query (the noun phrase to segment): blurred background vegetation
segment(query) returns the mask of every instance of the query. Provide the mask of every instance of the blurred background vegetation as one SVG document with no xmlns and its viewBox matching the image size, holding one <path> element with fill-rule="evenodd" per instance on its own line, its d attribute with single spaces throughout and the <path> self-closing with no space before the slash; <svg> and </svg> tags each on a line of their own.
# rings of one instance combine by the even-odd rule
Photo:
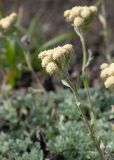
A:
<svg viewBox="0 0 114 160">
<path fill-rule="evenodd" d="M 72 81 L 76 81 L 77 75 L 81 72 L 82 54 L 81 45 L 78 38 L 71 27 L 65 21 L 63 14 L 64 10 L 77 5 L 92 5 L 97 3 L 99 1 L 93 0 L 16 0 L 0 0 L 0 19 L 15 11 L 18 15 L 16 24 L 11 28 L 10 32 L 2 34 L 0 32 L 0 147 L 0 160 L 95 160 L 99 158 L 91 143 L 88 133 L 81 120 L 80 115 L 74 105 L 74 100 L 69 90 L 60 87 L 62 86 L 59 80 L 55 77 L 50 77 L 41 67 L 41 63 L 38 59 L 38 53 L 43 50 L 55 47 L 61 44 L 70 43 L 74 44 L 75 52 L 73 56 L 72 55 L 71 64 L 69 70 L 70 77 Z M 103 142 L 107 146 L 109 153 L 114 153 L 114 145 L 112 141 L 114 138 L 114 127 L 113 129 L 114 121 L 114 113 L 111 112 L 111 107 L 114 103 L 113 94 L 106 91 L 101 84 L 99 76 L 99 70 L 100 64 L 106 60 L 102 27 L 101 23 L 97 15 L 90 28 L 86 33 L 87 47 L 93 51 L 94 58 L 88 69 L 88 75 L 90 79 L 89 88 L 97 117 L 96 123 L 98 128 L 102 128 L 102 132 L 98 129 L 97 136 L 99 139 L 103 138 Z M 110 36 L 111 34 L 109 45 L 111 49 L 111 55 L 113 60 L 114 50 L 113 44 L 114 40 L 114 24 L 113 11 L 114 5 L 113 0 L 106 1 L 107 18 L 110 29 Z M 86 96 L 82 84 L 78 92 L 82 99 L 82 102 L 88 119 L 90 118 L 88 114 L 88 105 Z"/>
<path fill-rule="evenodd" d="M 98 2 L 95 0 L 36 0 L 33 2 L 30 0 L 21 1 L 17 0 L 7 0 L 9 1 L 1 0 L 1 17 L 3 17 L 11 13 L 11 12 L 15 12 L 19 14 L 18 20 L 18 24 L 19 28 L 14 34 L 15 37 L 9 35 L 11 39 L 9 43 L 8 38 L 4 45 L 4 41 L 3 37 L 1 41 L 4 46 L 2 46 L 1 53 L 1 74 L 3 70 L 2 67 L 5 65 L 8 69 L 13 67 L 13 71 L 11 68 L 9 73 L 6 69 L 5 74 L 8 72 L 4 79 L 9 82 L 7 83 L 12 83 L 12 85 L 17 87 L 24 86 L 29 86 L 34 81 L 31 75 L 31 70 L 33 74 L 33 72 L 37 72 L 37 78 L 42 80 L 43 85 L 47 86 L 48 82 L 50 82 L 50 77 L 41 74 L 40 70 L 41 70 L 40 62 L 37 58 L 37 54 L 42 50 L 57 46 L 57 45 L 70 42 L 75 46 L 75 54 L 74 54 L 71 62 L 71 66 L 69 70 L 72 80 L 80 73 L 81 69 L 82 55 L 81 46 L 71 27 L 65 22 L 63 15 L 64 10 L 72 7 L 76 5 L 88 5 L 95 4 Z M 90 76 L 91 81 L 90 85 L 94 85 L 99 84 L 100 80 L 99 79 L 99 67 L 101 63 L 105 60 L 105 56 L 104 43 L 102 35 L 102 26 L 97 16 L 97 18 L 94 21 L 90 30 L 86 32 L 87 42 L 87 46 L 92 49 L 94 58 L 89 68 L 88 72 Z M 111 0 L 109 0 L 106 4 L 107 13 L 107 17 L 110 28 L 111 36 L 110 40 L 110 44 L 112 47 L 113 39 L 113 30 L 114 26 L 113 11 L 113 4 Z M 53 80 L 54 84 L 58 84 L 58 80 Z M 51 89 L 53 84 L 49 84 L 52 86 L 48 87 Z M 5 51 L 2 49 L 6 46 Z M 1 81 L 3 80 L 4 76 L 2 76 Z M 113 56 L 113 48 L 111 53 Z M 6 52 L 5 55 L 2 52 Z M 31 61 L 30 63 L 27 61 Z"/>
</svg>

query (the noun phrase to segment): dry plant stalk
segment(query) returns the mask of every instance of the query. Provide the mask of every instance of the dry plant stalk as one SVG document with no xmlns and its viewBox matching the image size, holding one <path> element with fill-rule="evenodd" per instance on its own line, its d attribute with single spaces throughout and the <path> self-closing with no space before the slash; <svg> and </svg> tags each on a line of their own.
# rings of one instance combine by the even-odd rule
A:
<svg viewBox="0 0 114 160">
<path fill-rule="evenodd" d="M 110 47 L 109 49 L 110 45 L 109 47 L 110 35 L 110 29 L 108 25 L 107 17 L 106 2 L 105 0 L 100 0 L 98 1 L 98 5 L 100 5 L 101 9 L 101 11 L 99 15 L 99 19 L 102 24 L 103 28 L 103 35 L 105 46 L 105 56 L 108 62 L 109 62 L 113 61 L 111 59 Z"/>
</svg>

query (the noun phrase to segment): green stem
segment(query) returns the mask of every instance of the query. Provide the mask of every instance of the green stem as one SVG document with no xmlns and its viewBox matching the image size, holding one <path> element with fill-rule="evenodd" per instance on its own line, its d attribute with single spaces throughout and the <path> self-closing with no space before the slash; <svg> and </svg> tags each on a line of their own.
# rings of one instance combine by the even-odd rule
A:
<svg viewBox="0 0 114 160">
<path fill-rule="evenodd" d="M 95 136 L 95 135 L 94 131 L 93 126 L 90 125 L 86 116 L 85 115 L 84 111 L 82 106 L 80 104 L 79 108 L 82 115 L 85 123 L 88 129 L 89 133 L 94 145 L 95 146 L 97 151 L 98 151 L 99 155 L 101 158 L 101 160 L 104 160 L 104 156 L 102 151 L 100 147 L 100 145 Z M 87 52 L 85 39 L 82 31 L 80 29 L 80 34 L 78 34 L 80 38 L 82 46 L 83 54 L 83 60 L 82 73 L 83 77 L 85 75 L 85 71 L 87 60 Z M 92 125 L 95 120 L 95 116 L 93 108 L 91 99 L 90 94 L 88 90 L 88 87 L 84 81 L 84 87 L 86 91 L 87 96 L 89 104 L 89 107 L 91 119 Z M 74 96 L 75 97 L 77 97 L 75 90 L 72 88 Z M 76 101 L 79 99 L 75 98 Z"/>
<path fill-rule="evenodd" d="M 83 54 L 83 62 L 82 71 L 82 75 L 85 75 L 85 71 L 87 60 L 87 52 L 85 39 L 82 31 L 80 29 L 80 34 L 79 35 L 82 46 Z M 89 107 L 91 119 L 92 124 L 94 122 L 95 118 L 96 117 L 94 112 L 92 103 L 90 95 L 88 88 L 88 87 L 84 81 L 84 87 L 86 91 L 87 96 L 89 104 Z"/>
<path fill-rule="evenodd" d="M 39 79 L 36 75 L 36 74 L 32 65 L 30 53 L 31 52 L 27 51 L 24 50 L 23 52 L 26 63 L 28 68 L 31 72 L 33 77 L 36 81 L 36 82 L 43 92 L 45 92 L 45 89 L 41 83 Z M 18 32 L 16 33 L 25 33 L 25 31 L 20 25 L 17 29 Z"/>
<path fill-rule="evenodd" d="M 105 4 L 105 0 L 101 0 L 101 9 L 102 15 L 104 19 L 104 20 L 102 24 L 103 24 L 104 36 L 104 40 L 106 48 L 106 57 L 109 62 L 111 62 L 111 55 L 110 55 L 108 47 L 109 47 L 109 33 L 107 21 L 107 17 Z"/>
<path fill-rule="evenodd" d="M 96 116 L 94 111 L 92 102 L 91 97 L 91 96 L 88 89 L 88 85 L 84 82 L 84 86 L 87 96 L 88 101 L 89 103 L 89 107 L 91 120 L 91 124 L 94 124 L 96 119 Z"/>
<path fill-rule="evenodd" d="M 33 74 L 34 72 L 34 70 L 31 63 L 30 57 L 30 53 L 28 52 L 29 53 L 24 52 L 24 55 L 26 63 L 29 69 Z"/>
<path fill-rule="evenodd" d="M 83 59 L 82 70 L 82 74 L 84 74 L 87 61 L 87 56 L 86 45 L 84 36 L 82 31 L 81 30 L 79 36 L 81 41 L 83 53 Z"/>
<path fill-rule="evenodd" d="M 80 28 L 76 27 L 74 27 L 74 29 L 76 33 L 79 37 L 81 42 L 83 54 L 83 58 L 82 67 L 82 76 L 85 72 L 85 70 L 87 62 L 87 53 L 85 39 L 83 34 L 84 34 L 82 30 Z"/>
<path fill-rule="evenodd" d="M 101 160 L 105 160 L 104 157 L 103 153 L 100 147 L 100 145 L 97 139 L 96 138 L 95 134 L 93 129 L 89 123 L 87 118 L 85 114 L 85 112 L 81 104 L 81 102 L 77 94 L 77 93 L 74 88 L 71 81 L 70 81 L 68 77 L 67 76 L 66 82 L 68 83 L 73 94 L 76 102 L 76 106 L 77 106 L 81 114 L 82 114 L 83 120 L 86 125 L 88 130 L 93 143 L 101 159 Z"/>
<path fill-rule="evenodd" d="M 25 59 L 28 67 L 32 74 L 34 80 L 35 78 L 36 82 L 42 91 L 43 92 L 45 92 L 45 89 L 41 83 L 35 72 L 33 66 L 32 68 L 32 64 L 30 58 L 30 53 L 26 53 L 24 52 Z M 27 56 L 27 54 L 28 54 L 28 55 Z"/>
</svg>

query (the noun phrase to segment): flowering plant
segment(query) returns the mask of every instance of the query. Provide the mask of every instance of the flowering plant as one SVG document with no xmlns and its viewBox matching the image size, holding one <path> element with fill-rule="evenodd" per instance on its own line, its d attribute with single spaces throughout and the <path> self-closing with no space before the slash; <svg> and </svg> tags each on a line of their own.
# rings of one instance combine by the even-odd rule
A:
<svg viewBox="0 0 114 160">
<path fill-rule="evenodd" d="M 91 119 L 89 120 L 86 115 L 83 106 L 82 102 L 79 95 L 78 94 L 77 90 L 72 83 L 69 78 L 68 70 L 68 66 L 71 54 L 74 50 L 72 45 L 71 44 L 67 44 L 63 46 L 59 46 L 56 48 L 41 52 L 38 57 L 41 59 L 42 63 L 42 67 L 46 68 L 47 73 L 51 74 L 49 75 L 55 74 L 59 75 L 60 78 L 63 84 L 71 89 L 72 92 L 75 99 L 76 105 L 88 130 L 90 136 L 93 144 L 96 149 L 101 160 L 105 160 L 107 158 L 106 157 L 103 146 L 102 148 L 102 140 L 99 141 L 99 140 L 96 135 L 96 129 L 97 131 L 96 122 L 96 116 L 94 112 L 90 94 L 88 88 L 88 77 L 86 71 L 86 69 L 92 59 L 92 55 L 89 49 L 89 55 L 88 57 L 88 52 L 86 46 L 86 42 L 84 37 L 84 33 L 86 26 L 88 26 L 91 22 L 94 16 L 97 11 L 97 7 L 95 6 L 89 6 L 91 7 L 86 6 L 82 7 L 81 6 L 77 7 L 77 6 L 71 9 L 67 10 L 64 12 L 64 16 L 69 23 L 73 26 L 76 33 L 79 37 L 82 44 L 83 57 L 82 70 L 82 75 L 81 75 L 84 86 L 89 104 L 89 108 L 90 114 Z M 106 78 L 107 74 L 107 71 L 109 68 L 108 64 L 103 64 L 101 67 L 102 71 L 101 73 L 101 77 Z M 108 87 L 112 85 L 111 81 L 113 81 L 114 77 L 111 76 L 106 80 L 105 85 Z M 112 75 L 111 68 L 112 64 L 111 66 L 110 64 L 110 71 Z"/>
</svg>

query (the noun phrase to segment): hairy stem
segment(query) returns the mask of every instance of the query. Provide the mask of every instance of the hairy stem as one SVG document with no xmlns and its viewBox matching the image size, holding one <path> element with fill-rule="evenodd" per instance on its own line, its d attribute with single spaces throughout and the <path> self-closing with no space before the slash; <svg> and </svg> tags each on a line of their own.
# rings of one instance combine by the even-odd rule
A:
<svg viewBox="0 0 114 160">
<path fill-rule="evenodd" d="M 79 35 L 82 46 L 83 56 L 83 60 L 82 73 L 83 77 L 85 75 L 85 71 L 87 60 L 87 51 L 85 39 L 82 31 L 80 29 L 80 34 Z M 88 87 L 84 81 L 84 86 L 87 96 L 89 104 L 89 107 L 92 124 L 95 120 L 95 116 L 96 117 L 94 112 L 92 103 L 90 95 L 88 88 Z"/>
<path fill-rule="evenodd" d="M 85 114 L 85 112 L 81 104 L 81 102 L 77 94 L 77 93 L 74 88 L 71 81 L 70 81 L 68 77 L 66 79 L 67 84 L 68 83 L 73 94 L 76 102 L 76 106 L 77 106 L 81 114 L 82 114 L 83 120 L 88 130 L 92 141 L 101 159 L 101 160 L 105 160 L 104 157 L 103 153 L 100 147 L 100 145 L 97 139 L 96 138 L 95 134 L 93 129 L 89 123 L 89 122 Z"/>
<path fill-rule="evenodd" d="M 87 96 L 87 97 L 89 104 L 89 108 L 91 120 L 91 124 L 93 124 L 95 122 L 96 118 L 96 116 L 93 108 L 92 99 L 91 101 L 91 96 L 88 89 L 88 85 L 84 82 L 84 86 Z"/>
<path fill-rule="evenodd" d="M 87 55 L 86 46 L 85 39 L 82 32 L 81 30 L 79 36 L 81 41 L 83 53 L 83 59 L 82 70 L 82 74 L 84 74 L 87 61 Z"/>
</svg>

